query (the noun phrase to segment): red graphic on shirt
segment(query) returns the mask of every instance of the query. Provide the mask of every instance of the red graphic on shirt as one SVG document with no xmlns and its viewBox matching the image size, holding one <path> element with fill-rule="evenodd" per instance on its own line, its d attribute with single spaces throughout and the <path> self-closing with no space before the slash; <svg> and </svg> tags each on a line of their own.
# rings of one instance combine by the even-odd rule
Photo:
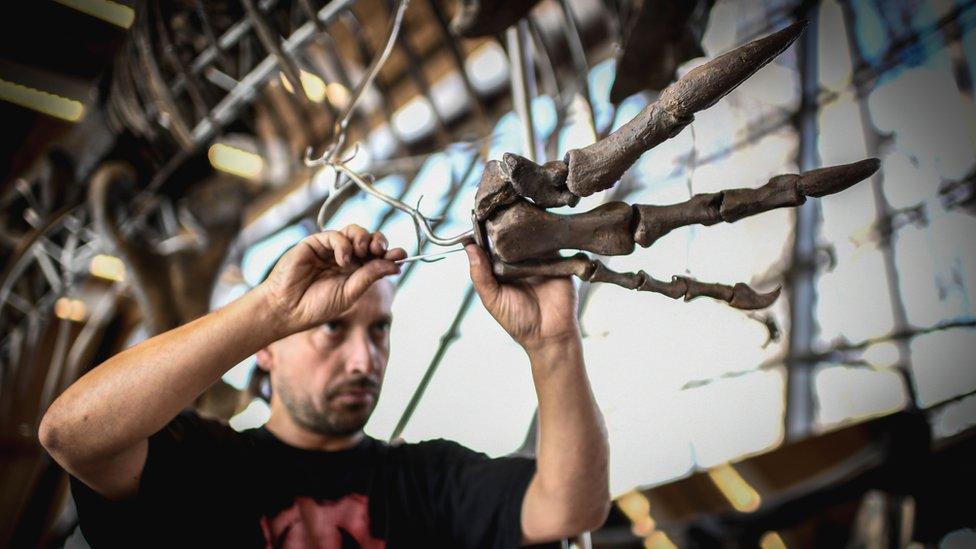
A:
<svg viewBox="0 0 976 549">
<path fill-rule="evenodd" d="M 267 548 L 299 548 L 312 547 L 326 549 L 360 548 L 365 549 L 385 549 L 385 541 L 372 537 L 369 532 L 368 498 L 360 494 L 349 494 L 338 500 L 320 502 L 308 497 L 296 497 L 292 507 L 284 510 L 272 518 L 262 517 L 261 524 Z"/>
</svg>

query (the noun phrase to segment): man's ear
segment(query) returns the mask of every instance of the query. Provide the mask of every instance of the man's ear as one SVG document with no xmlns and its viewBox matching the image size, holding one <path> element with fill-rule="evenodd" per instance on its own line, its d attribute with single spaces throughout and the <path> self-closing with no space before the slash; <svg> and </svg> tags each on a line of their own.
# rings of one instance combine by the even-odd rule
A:
<svg viewBox="0 0 976 549">
<path fill-rule="evenodd" d="M 266 372 L 270 373 L 274 365 L 273 355 L 268 347 L 266 347 L 259 350 L 256 354 L 257 367 Z"/>
</svg>

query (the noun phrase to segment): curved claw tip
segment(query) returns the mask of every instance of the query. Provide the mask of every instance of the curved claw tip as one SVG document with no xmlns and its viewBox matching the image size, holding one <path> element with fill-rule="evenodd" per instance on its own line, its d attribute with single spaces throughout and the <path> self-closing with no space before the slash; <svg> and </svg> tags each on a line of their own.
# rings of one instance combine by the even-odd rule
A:
<svg viewBox="0 0 976 549">
<path fill-rule="evenodd" d="M 759 293 L 744 283 L 737 283 L 733 289 L 733 297 L 730 302 L 730 306 L 740 309 L 750 310 L 761 309 L 768 307 L 776 301 L 781 293 L 782 287 L 780 286 L 767 293 Z"/>
<path fill-rule="evenodd" d="M 880 167 L 880 159 L 876 157 L 872 157 L 863 161 L 866 166 L 870 166 L 870 174 L 868 175 L 875 173 Z"/>
<path fill-rule="evenodd" d="M 876 158 L 869 158 L 860 161 L 842 165 L 826 167 L 803 173 L 799 184 L 802 194 L 814 197 L 821 197 L 842 191 L 871 176 L 880 169 L 880 160 Z"/>
<path fill-rule="evenodd" d="M 710 107 L 790 46 L 799 36 L 808 23 L 804 19 L 773 33 L 738 47 L 708 62 L 693 69 L 663 92 L 659 100 L 667 109 L 679 118 L 692 116 L 697 112 Z"/>
</svg>

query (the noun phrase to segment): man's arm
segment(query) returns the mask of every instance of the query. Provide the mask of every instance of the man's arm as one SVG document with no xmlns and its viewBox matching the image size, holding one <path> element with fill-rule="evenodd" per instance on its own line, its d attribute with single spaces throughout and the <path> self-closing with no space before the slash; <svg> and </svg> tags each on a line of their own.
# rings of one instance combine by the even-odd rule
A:
<svg viewBox="0 0 976 549">
<path fill-rule="evenodd" d="M 608 441 L 602 417 L 591 391 L 582 356 L 581 344 L 578 339 L 529 352 L 529 356 L 539 405 L 539 437 L 537 455 L 537 471 L 526 492 L 522 508 L 523 542 L 534 543 L 567 537 L 595 529 L 603 524 L 609 511 L 608 458 Z"/>
<path fill-rule="evenodd" d="M 511 284 L 500 284 L 494 277 L 484 251 L 472 244 L 466 247 L 471 265 L 471 277 L 485 307 L 501 325 L 526 351 L 529 357 L 539 405 L 539 437 L 536 472 L 523 499 L 521 521 L 524 544 L 551 541 L 597 528 L 604 522 L 609 511 L 608 458 L 608 443 L 603 419 L 594 399 L 585 370 L 579 328 L 576 318 L 577 296 L 572 281 L 567 278 L 526 280 Z"/>
<path fill-rule="evenodd" d="M 136 493 L 148 448 L 148 437 L 158 431 L 231 367 L 273 341 L 338 316 L 376 280 L 399 270 L 393 261 L 406 255 L 402 249 L 386 250 L 386 239 L 378 233 L 371 234 L 359 227 L 351 226 L 340 232 L 328 231 L 309 236 L 282 257 L 267 280 L 257 288 L 223 308 L 187 324 L 154 337 L 119 354 L 87 373 L 67 390 L 50 406 L 40 424 L 39 439 L 55 460 L 73 474 L 107 498 L 120 499 Z"/>
</svg>

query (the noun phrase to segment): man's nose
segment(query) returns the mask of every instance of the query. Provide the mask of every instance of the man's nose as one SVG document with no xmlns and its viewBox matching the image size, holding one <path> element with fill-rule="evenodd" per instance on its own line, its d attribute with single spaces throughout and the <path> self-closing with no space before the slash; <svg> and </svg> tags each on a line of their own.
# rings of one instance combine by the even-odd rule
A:
<svg viewBox="0 0 976 549">
<path fill-rule="evenodd" d="M 374 344 L 368 336 L 368 334 L 355 332 L 346 342 L 347 347 L 346 352 L 346 367 L 347 373 L 358 373 L 366 375 L 372 375 L 376 367 L 374 363 L 374 357 L 375 353 Z"/>
</svg>

